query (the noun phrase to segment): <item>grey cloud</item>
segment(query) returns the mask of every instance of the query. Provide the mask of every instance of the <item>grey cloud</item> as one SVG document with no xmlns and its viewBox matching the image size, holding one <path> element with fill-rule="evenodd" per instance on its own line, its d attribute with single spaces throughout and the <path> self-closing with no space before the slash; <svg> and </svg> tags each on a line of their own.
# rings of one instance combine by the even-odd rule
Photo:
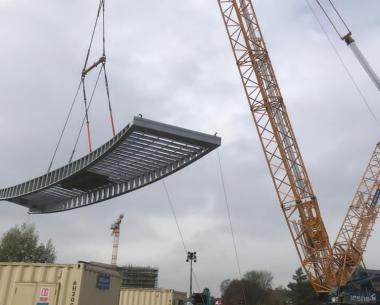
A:
<svg viewBox="0 0 380 305">
<path fill-rule="evenodd" d="M 277 285 L 286 285 L 299 263 L 279 207 L 242 88 L 216 1 L 207 2 L 199 0 L 187 2 L 141 0 L 136 2 L 107 2 L 107 25 L 108 69 L 115 116 L 119 129 L 128 123 L 134 114 L 141 113 L 146 117 L 209 133 L 217 132 L 224 138 L 220 153 L 243 272 L 253 269 L 268 269 L 274 273 Z M 258 14 L 289 113 L 332 240 L 335 236 L 379 133 L 305 3 L 296 0 L 278 1 L 256 1 Z M 0 135 L 1 185 L 10 185 L 43 173 L 48 165 L 68 108 L 78 83 L 96 7 L 92 1 L 37 1 L 16 0 L 0 3 L 0 35 L 5 43 L 1 53 L 0 90 L 1 94 Z M 70 263 L 80 259 L 109 262 L 112 246 L 109 225 L 119 213 L 126 213 L 126 220 L 122 228 L 120 262 L 159 266 L 160 272 L 159 285 L 187 291 L 188 267 L 184 261 L 184 252 L 161 182 L 134 193 L 91 207 L 55 215 L 38 215 L 27 217 L 25 209 L 7 203 L 1 203 L 0 233 L 28 219 L 36 223 L 43 239 L 52 238 L 57 246 L 59 262 Z M 187 245 L 199 253 L 196 269 L 201 288 L 208 286 L 218 295 L 218 285 L 223 279 L 238 277 L 219 174 L 217 152 L 213 153 L 166 180 Z M 346 0 L 340 7 L 351 24 L 360 46 L 378 72 L 380 65 L 376 60 L 380 23 L 376 14 L 380 8 L 378 1 L 368 0 L 365 5 Z M 327 29 L 339 51 L 352 70 L 375 112 L 379 114 L 378 95 L 348 49 Z M 102 89 L 97 93 L 91 113 L 95 144 L 99 145 L 111 136 Z M 79 100 L 56 162 L 57 166 L 67 162 L 84 110 Z M 380 235 L 376 232 L 371 238 L 366 256 L 367 266 L 380 269 L 378 261 Z M 80 143 L 77 156 L 87 152 L 84 137 Z M 96 50 L 90 60 L 95 59 L 99 54 Z"/>
</svg>

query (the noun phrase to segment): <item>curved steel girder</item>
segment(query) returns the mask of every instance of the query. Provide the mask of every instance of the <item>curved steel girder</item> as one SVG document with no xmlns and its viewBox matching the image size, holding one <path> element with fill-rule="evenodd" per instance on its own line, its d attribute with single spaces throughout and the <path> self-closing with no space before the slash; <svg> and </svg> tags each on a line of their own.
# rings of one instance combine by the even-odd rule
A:
<svg viewBox="0 0 380 305">
<path fill-rule="evenodd" d="M 138 117 L 134 117 L 133 122 L 128 125 L 113 138 L 102 146 L 87 155 L 60 168 L 53 170 L 46 174 L 20 184 L 0 190 L 0 200 L 6 200 L 27 207 L 31 213 L 53 213 L 82 207 L 104 201 L 138 189 L 165 177 L 185 167 L 210 152 L 221 144 L 221 138 Z"/>
</svg>

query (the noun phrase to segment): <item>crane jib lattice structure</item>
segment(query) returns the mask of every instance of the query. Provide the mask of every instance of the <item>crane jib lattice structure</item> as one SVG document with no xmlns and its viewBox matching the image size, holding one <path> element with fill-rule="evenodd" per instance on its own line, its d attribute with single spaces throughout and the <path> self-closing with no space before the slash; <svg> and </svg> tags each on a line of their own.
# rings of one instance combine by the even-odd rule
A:
<svg viewBox="0 0 380 305">
<path fill-rule="evenodd" d="M 379 144 L 377 145 L 368 168 L 342 227 L 335 245 L 331 246 L 320 212 L 318 202 L 311 185 L 287 112 L 255 12 L 251 0 L 218 0 L 219 5 L 244 88 L 245 92 L 277 194 L 280 204 L 303 267 L 306 272 L 313 287 L 318 294 L 323 295 L 328 293 L 332 287 L 341 285 L 348 281 L 351 275 L 360 264 L 365 245 L 368 239 L 379 210 L 377 202 L 380 195 L 379 186 L 380 163 L 379 156 Z"/>
<path fill-rule="evenodd" d="M 112 224 L 110 228 L 112 233 L 111 234 L 113 237 L 114 235 L 113 248 L 112 252 L 111 265 L 112 265 L 116 266 L 117 264 L 118 250 L 119 246 L 120 228 L 122 221 L 124 217 L 124 214 L 121 214 L 116 221 Z"/>
</svg>

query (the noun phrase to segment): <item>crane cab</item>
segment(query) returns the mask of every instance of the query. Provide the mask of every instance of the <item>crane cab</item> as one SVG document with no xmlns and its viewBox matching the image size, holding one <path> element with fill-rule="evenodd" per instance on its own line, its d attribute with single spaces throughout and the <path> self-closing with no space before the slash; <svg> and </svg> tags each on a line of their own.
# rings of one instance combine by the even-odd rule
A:
<svg viewBox="0 0 380 305">
<path fill-rule="evenodd" d="M 370 270 L 358 269 L 354 274 L 352 278 L 346 285 L 339 287 L 335 287 L 331 289 L 329 296 L 329 300 L 328 304 L 353 305 L 380 305 L 380 270 Z"/>
</svg>

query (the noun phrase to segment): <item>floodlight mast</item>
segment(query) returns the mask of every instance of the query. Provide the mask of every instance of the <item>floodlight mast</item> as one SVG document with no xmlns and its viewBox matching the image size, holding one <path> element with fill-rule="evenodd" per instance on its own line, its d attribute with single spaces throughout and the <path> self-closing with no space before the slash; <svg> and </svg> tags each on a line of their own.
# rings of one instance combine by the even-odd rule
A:
<svg viewBox="0 0 380 305">
<path fill-rule="evenodd" d="M 186 262 L 190 262 L 190 285 L 189 294 L 189 298 L 191 298 L 192 294 L 192 281 L 193 267 L 193 263 L 197 262 L 197 259 L 196 252 L 192 252 L 188 251 L 187 254 Z"/>
</svg>

